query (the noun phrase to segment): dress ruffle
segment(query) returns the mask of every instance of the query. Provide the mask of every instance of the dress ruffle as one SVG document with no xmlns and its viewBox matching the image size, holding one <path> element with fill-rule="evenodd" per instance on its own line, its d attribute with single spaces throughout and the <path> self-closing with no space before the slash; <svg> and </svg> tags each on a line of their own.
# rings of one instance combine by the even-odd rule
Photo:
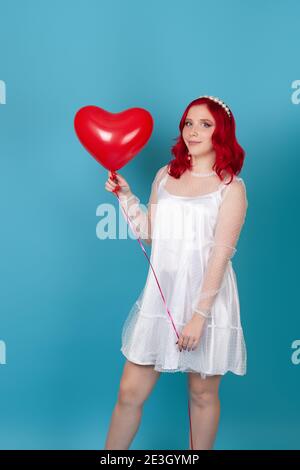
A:
<svg viewBox="0 0 300 470">
<path fill-rule="evenodd" d="M 229 371 L 243 376 L 246 372 L 246 351 L 242 327 L 236 326 L 219 326 L 210 322 L 205 325 L 198 347 L 192 351 L 183 350 L 179 351 L 176 344 L 177 336 L 166 312 L 165 316 L 159 315 L 155 316 L 150 312 L 145 312 L 142 308 L 140 300 L 143 292 L 132 307 L 122 329 L 122 344 L 121 351 L 128 360 L 137 364 L 146 365 L 153 365 L 155 370 L 161 372 L 188 372 L 199 373 L 203 379 L 211 375 L 223 375 Z M 180 333 L 184 326 L 174 321 L 177 331 Z"/>
</svg>

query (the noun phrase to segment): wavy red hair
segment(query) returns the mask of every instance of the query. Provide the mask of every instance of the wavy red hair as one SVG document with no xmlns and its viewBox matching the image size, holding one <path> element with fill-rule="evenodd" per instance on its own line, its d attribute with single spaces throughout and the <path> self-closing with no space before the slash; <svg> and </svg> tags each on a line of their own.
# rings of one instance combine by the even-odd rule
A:
<svg viewBox="0 0 300 470">
<path fill-rule="evenodd" d="M 188 149 L 182 137 L 182 132 L 189 109 L 194 105 L 205 104 L 210 112 L 213 116 L 216 122 L 216 127 L 212 137 L 212 143 L 216 154 L 216 158 L 212 170 L 216 172 L 221 180 L 223 180 L 222 171 L 230 174 L 231 178 L 228 184 L 232 181 L 233 175 L 239 174 L 243 165 L 245 156 L 245 152 L 237 141 L 235 133 L 236 128 L 235 119 L 230 109 L 230 118 L 223 107 L 209 98 L 203 97 L 197 98 L 190 103 L 185 110 L 180 121 L 179 126 L 180 133 L 179 137 L 175 138 L 176 142 L 171 149 L 171 153 L 175 158 L 168 163 L 168 172 L 172 177 L 179 178 L 188 169 L 192 169 L 192 164 L 188 156 Z"/>
</svg>

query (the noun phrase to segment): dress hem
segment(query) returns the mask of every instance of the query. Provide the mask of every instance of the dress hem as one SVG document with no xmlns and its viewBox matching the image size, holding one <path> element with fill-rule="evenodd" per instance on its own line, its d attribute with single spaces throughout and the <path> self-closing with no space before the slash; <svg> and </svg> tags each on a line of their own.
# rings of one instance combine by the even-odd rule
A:
<svg viewBox="0 0 300 470">
<path fill-rule="evenodd" d="M 155 364 L 157 363 L 149 362 L 147 363 L 138 361 L 134 359 L 131 359 L 123 352 L 122 347 L 120 350 L 126 359 L 131 362 L 138 365 L 153 365 L 155 370 L 159 372 L 174 373 L 179 372 L 186 373 L 188 372 L 201 374 L 204 378 L 207 376 L 221 375 L 225 375 L 226 373 L 230 372 L 236 375 L 242 376 L 246 375 L 246 372 L 238 372 L 234 370 L 230 369 L 226 369 L 225 371 L 212 372 L 198 371 L 186 368 L 184 369 L 180 368 L 174 369 L 165 369 L 160 367 Z"/>
</svg>

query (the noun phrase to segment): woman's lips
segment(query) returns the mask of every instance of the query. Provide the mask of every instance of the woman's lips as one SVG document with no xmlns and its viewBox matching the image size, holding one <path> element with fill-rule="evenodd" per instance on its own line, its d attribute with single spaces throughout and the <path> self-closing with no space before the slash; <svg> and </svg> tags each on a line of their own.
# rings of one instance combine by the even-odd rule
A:
<svg viewBox="0 0 300 470">
<path fill-rule="evenodd" d="M 201 143 L 202 142 L 189 142 L 189 145 L 193 145 Z"/>
</svg>

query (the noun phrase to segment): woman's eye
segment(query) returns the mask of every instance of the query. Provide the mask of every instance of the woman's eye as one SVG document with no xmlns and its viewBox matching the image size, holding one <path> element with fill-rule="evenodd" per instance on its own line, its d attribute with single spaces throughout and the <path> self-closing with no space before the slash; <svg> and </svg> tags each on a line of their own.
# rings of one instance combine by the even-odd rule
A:
<svg viewBox="0 0 300 470">
<path fill-rule="evenodd" d="M 203 123 L 202 124 L 207 127 L 211 127 L 209 123 L 205 122 Z M 188 124 L 192 124 L 188 121 L 184 123 L 187 125 Z"/>
</svg>

